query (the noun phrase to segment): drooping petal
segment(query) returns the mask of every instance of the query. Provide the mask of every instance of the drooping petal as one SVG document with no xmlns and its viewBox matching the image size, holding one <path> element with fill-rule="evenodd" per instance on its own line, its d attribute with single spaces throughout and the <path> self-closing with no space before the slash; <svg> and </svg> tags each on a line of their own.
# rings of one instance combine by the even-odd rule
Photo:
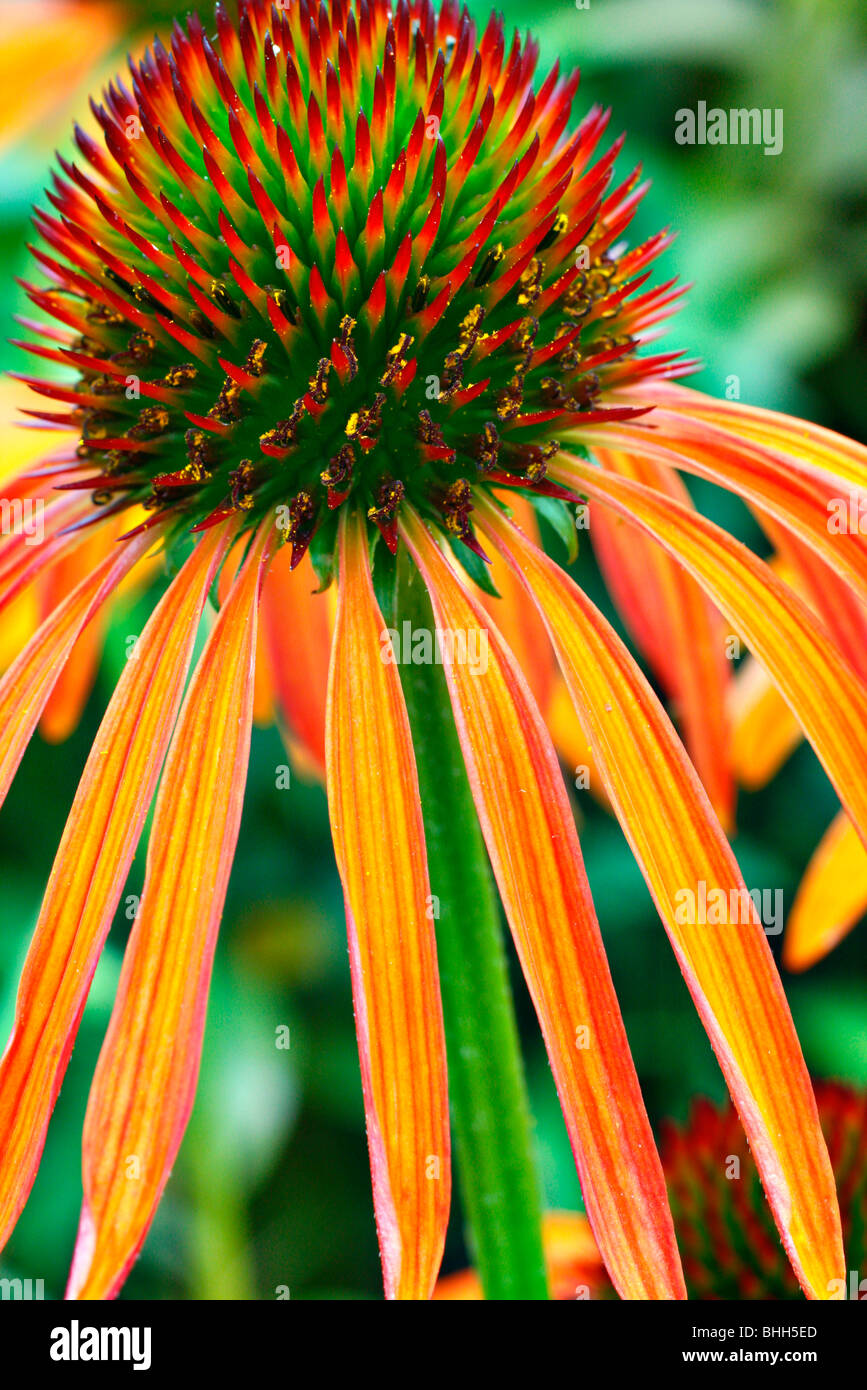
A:
<svg viewBox="0 0 867 1390">
<path fill-rule="evenodd" d="M 546 725 L 558 754 L 565 764 L 576 790 L 590 792 L 599 804 L 610 810 L 607 795 L 601 778 L 597 774 L 594 756 L 590 742 L 575 713 L 574 705 L 563 677 L 558 668 L 555 678 L 553 691 L 546 707 L 541 711 Z"/>
<path fill-rule="evenodd" d="M 666 403 L 680 414 L 713 422 L 739 436 L 778 450 L 803 463 L 810 469 L 820 468 L 863 489 L 867 486 L 867 446 L 806 420 L 741 402 L 715 399 L 693 389 L 670 383 L 653 382 L 654 401 Z M 636 394 L 635 388 L 630 388 L 630 398 Z"/>
<path fill-rule="evenodd" d="M 431 1296 L 442 1256 L 450 1199 L 450 1162 L 445 1048 L 423 822 L 409 725 L 400 682 L 372 586 L 364 524 L 356 516 L 341 525 L 338 608 L 328 694 L 326 749 L 328 799 L 336 856 L 346 899 L 351 968 L 376 1214 L 386 1294 L 388 1298 L 426 1299 Z"/>
<path fill-rule="evenodd" d="M 79 635 L 44 707 L 39 724 L 40 735 L 49 742 L 59 742 L 66 738 L 77 725 L 95 680 L 102 650 L 108 610 L 103 606 Z M 40 597 L 47 615 L 66 597 L 83 575 L 95 569 L 117 544 L 118 526 L 107 525 L 94 528 L 94 532 L 65 560 L 61 559 L 45 576 Z"/>
<path fill-rule="evenodd" d="M 611 627 L 571 579 L 486 502 L 479 507 L 482 523 L 513 563 L 545 620 L 613 806 L 645 877 L 740 1114 L 787 1252 L 808 1295 L 823 1298 L 843 1267 L 842 1240 L 833 1178 L 807 1073 L 784 993 L 760 922 L 733 855 L 680 742 L 645 678 Z M 727 904 L 721 921 L 697 919 L 702 884 L 706 901 Z"/>
<path fill-rule="evenodd" d="M 153 536 L 138 536 L 128 543 L 116 547 L 91 574 L 87 575 L 43 623 L 0 680 L 0 805 L 4 801 L 10 785 L 60 673 L 81 632 L 116 589 L 121 579 L 153 544 Z"/>
<path fill-rule="evenodd" d="M 812 548 L 863 600 L 867 599 L 867 539 L 857 528 L 832 529 L 830 504 L 835 500 L 848 506 L 854 484 L 803 463 L 798 468 L 786 457 L 762 445 L 742 439 L 708 421 L 694 421 L 662 407 L 651 413 L 652 429 L 629 423 L 620 426 L 614 442 L 643 459 L 655 459 L 712 481 L 735 492 Z M 605 441 L 598 431 L 588 431 L 588 439 L 604 445 Z"/>
<path fill-rule="evenodd" d="M 83 1206 L 67 1297 L 80 1299 L 109 1298 L 116 1293 L 143 1242 L 183 1137 L 195 1095 L 213 956 L 241 818 L 251 735 L 258 600 L 269 528 L 263 526 L 218 617 L 193 676 L 170 744 L 155 809 L 141 903 L 126 949 L 118 993 L 90 1093 L 83 1138 Z"/>
<path fill-rule="evenodd" d="M 312 565 L 307 556 L 294 571 L 291 567 L 291 547 L 285 547 L 277 553 L 266 577 L 262 603 L 262 626 L 276 698 L 290 746 L 316 777 L 323 778 L 325 769 L 325 711 L 333 622 L 331 596 L 314 592 L 318 586 Z"/>
<path fill-rule="evenodd" d="M 768 566 L 714 523 L 636 482 L 616 477 L 579 459 L 560 455 L 554 473 L 561 481 L 604 502 L 655 538 L 695 575 L 769 673 L 792 708 L 862 836 L 867 840 L 867 782 L 861 772 L 867 764 L 867 687 L 834 647 L 825 628 L 799 597 L 775 576 Z"/>
<path fill-rule="evenodd" d="M 735 788 L 728 757 L 727 694 L 732 672 L 725 654 L 725 633 L 720 615 L 691 576 L 656 544 L 623 524 L 622 519 L 598 508 L 589 531 L 608 586 L 656 676 L 676 703 L 684 740 L 711 800 L 726 829 L 731 829 L 734 816 Z M 690 507 L 692 503 L 684 485 L 670 466 L 643 455 L 600 449 L 596 453 L 603 466 L 620 475 L 637 479 Z"/>
<path fill-rule="evenodd" d="M 780 573 L 779 564 L 785 568 L 784 578 L 817 613 L 828 629 L 835 644 L 862 678 L 867 678 L 867 605 L 855 590 L 831 568 L 815 548 L 789 529 L 758 513 L 759 521 L 775 548 L 779 565 L 773 567 Z"/>
<path fill-rule="evenodd" d="M 803 733 L 799 722 L 765 670 L 754 658 L 748 655 L 739 668 L 732 686 L 729 707 L 731 730 L 730 760 L 734 772 L 741 785 L 752 790 L 762 787 L 772 778 L 802 740 Z"/>
<path fill-rule="evenodd" d="M 481 591 L 480 599 L 515 657 L 548 728 L 559 756 L 604 804 L 605 799 L 599 779 L 593 777 L 587 767 L 589 756 L 586 744 L 545 634 L 544 625 L 533 608 L 522 601 L 520 587 L 508 565 L 495 550 L 490 556 L 489 576 L 500 597 L 496 598 Z M 508 503 L 516 520 L 526 535 L 539 540 L 539 526 L 534 506 L 519 493 L 511 492 L 508 496 Z"/>
<path fill-rule="evenodd" d="M 462 661 L 456 639 L 456 658 L 445 663 L 455 718 L 479 818 L 524 973 L 543 1032 L 581 1180 L 585 1206 L 611 1278 L 624 1298 L 682 1298 L 684 1288 L 662 1173 L 636 1077 L 594 911 L 575 828 L 553 746 L 512 655 L 479 603 L 464 589 L 417 516 L 411 513 L 402 530 L 429 590 L 439 630 L 471 640 L 475 632 L 485 637 L 486 663 Z"/>
<path fill-rule="evenodd" d="M 85 512 L 76 496 L 63 499 L 44 513 L 39 526 L 45 528 L 38 543 L 24 531 L 19 529 L 6 539 L 0 550 L 0 613 L 41 575 L 49 571 L 58 561 L 66 559 L 82 541 L 83 533 L 80 529 L 64 535 L 66 525 L 74 526 L 84 519 Z"/>
<path fill-rule="evenodd" d="M 58 851 L 19 988 L 13 1031 L 0 1065 L 0 1241 L 3 1245 L 28 1195 L 40 1159 L 49 1118 L 60 1087 L 92 975 L 128 873 L 182 695 L 198 622 L 224 541 L 215 532 L 200 543 L 152 615 L 118 683 L 91 750 Z M 131 543 L 140 553 L 152 543 L 144 536 Z"/>
<path fill-rule="evenodd" d="M 809 862 L 788 917 L 783 945 L 783 962 L 791 971 L 803 971 L 819 961 L 835 947 L 867 912 L 867 851 L 846 813 L 841 810 L 830 825 Z"/>
<path fill-rule="evenodd" d="M 265 640 L 257 640 L 254 687 L 253 716 L 254 726 L 267 728 L 274 720 L 274 694 L 271 667 Z M 217 584 L 218 605 L 222 607 L 236 580 L 248 547 L 248 536 L 242 535 L 233 546 L 222 565 Z M 268 575 L 267 569 L 263 578 L 263 593 L 260 599 L 258 622 L 261 635 L 264 607 L 264 590 L 267 585 Z M 268 568 L 273 568 L 273 558 Z"/>
<path fill-rule="evenodd" d="M 520 600 L 519 588 L 510 569 L 495 551 L 490 557 L 490 579 L 501 598 L 483 594 L 480 599 L 516 658 L 539 708 L 545 713 L 554 694 L 556 667 L 544 629 L 534 610 Z M 530 503 L 519 494 L 511 494 L 508 499 L 516 519 L 528 535 L 538 539 L 539 531 L 534 509 Z"/>
</svg>

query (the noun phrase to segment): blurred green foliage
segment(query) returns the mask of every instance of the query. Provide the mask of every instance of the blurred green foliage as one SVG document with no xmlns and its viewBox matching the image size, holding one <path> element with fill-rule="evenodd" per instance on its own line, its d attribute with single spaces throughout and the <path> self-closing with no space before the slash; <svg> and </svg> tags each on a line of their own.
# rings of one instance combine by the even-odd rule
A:
<svg viewBox="0 0 867 1390">
<path fill-rule="evenodd" d="M 620 170 L 640 160 L 654 183 L 635 220 L 632 241 L 668 224 L 681 230 L 658 273 L 695 283 L 666 340 L 701 356 L 705 365 L 695 384 L 721 396 L 728 376 L 738 376 L 742 399 L 799 413 L 867 440 L 864 229 L 867 199 L 867 9 L 841 0 L 704 0 L 594 0 L 585 10 L 568 1 L 505 0 L 505 19 L 541 39 L 542 62 L 583 69 L 576 114 L 595 101 L 615 108 L 610 132 L 630 131 Z M 342 912 L 322 791 L 294 774 L 288 790 L 275 785 L 286 754 L 274 729 L 255 732 L 247 802 L 217 958 L 200 1086 L 194 1117 L 157 1220 L 123 1295 L 132 1298 L 275 1298 L 282 1287 L 294 1298 L 375 1298 L 381 1295 Z M 585 795 L 577 809 L 586 863 L 651 1119 L 683 1115 L 695 1094 L 723 1095 L 722 1080 L 646 891 L 616 823 Z M 149 604 L 140 601 L 115 614 L 100 684 L 75 735 L 60 748 L 33 741 L 0 820 L 0 1025 L 8 1027 L 20 965 L 80 771 L 123 656 L 125 637 L 141 630 Z M 121 910 L 93 987 L 32 1197 L 3 1259 L 3 1274 L 45 1279 L 49 1296 L 61 1296 L 80 1205 L 80 1136 L 88 1086 L 110 1011 L 128 924 Z M 749 886 L 783 888 L 787 903 L 836 803 L 812 754 L 802 746 L 768 790 L 741 798 L 736 849 Z M 867 1081 L 867 935 L 862 928 L 808 976 L 784 979 L 809 1064 L 816 1073 Z M 23 303 L 13 277 L 26 271 L 27 210 L 46 184 L 44 130 L 14 146 L 0 163 L 0 304 L 5 322 Z M 580 1199 L 572 1158 L 531 1007 L 513 962 L 547 1205 L 575 1208 Z M 675 111 L 698 102 L 784 109 L 784 149 L 775 158 L 754 147 L 681 147 L 674 142 Z M 758 538 L 739 503 L 706 487 L 700 497 L 715 517 L 754 541 Z M 445 1268 L 467 1261 L 456 1201 Z M 582 552 L 576 572 L 597 600 L 603 597 L 590 556 Z M 140 848 L 127 892 L 139 891 L 145 859 Z M 475 0 L 469 7 L 484 21 L 488 6 Z M 3 366 L 22 364 L 4 347 Z M 132 28 L 144 8 L 128 5 Z"/>
</svg>

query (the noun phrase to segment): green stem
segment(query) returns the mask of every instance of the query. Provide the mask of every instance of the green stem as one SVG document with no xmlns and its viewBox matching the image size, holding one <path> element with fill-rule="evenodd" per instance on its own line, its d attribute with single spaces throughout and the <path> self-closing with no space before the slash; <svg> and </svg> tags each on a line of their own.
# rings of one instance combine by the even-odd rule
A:
<svg viewBox="0 0 867 1390">
<path fill-rule="evenodd" d="M 540 1185 L 534 1158 L 530 1114 L 494 886 L 454 723 L 443 666 L 402 663 L 399 668 L 413 736 L 427 844 L 448 1057 L 449 1087 L 458 1176 L 474 1256 L 487 1300 L 543 1300 L 549 1297 L 541 1239 Z M 435 624 L 430 600 L 421 578 L 402 548 L 395 598 L 395 620 L 433 633 Z"/>
</svg>

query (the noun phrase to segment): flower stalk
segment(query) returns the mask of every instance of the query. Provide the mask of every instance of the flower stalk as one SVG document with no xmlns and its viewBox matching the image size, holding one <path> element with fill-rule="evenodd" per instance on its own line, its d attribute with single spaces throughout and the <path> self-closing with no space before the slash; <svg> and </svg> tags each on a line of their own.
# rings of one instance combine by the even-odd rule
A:
<svg viewBox="0 0 867 1390">
<path fill-rule="evenodd" d="M 435 663 L 419 664 L 403 661 L 399 670 L 412 731 L 425 827 L 447 1046 L 452 1123 L 460 1188 L 472 1250 L 487 1300 L 544 1300 L 549 1298 L 542 1243 L 540 1188 L 524 1074 L 495 893 L 451 711 L 443 669 Z M 403 547 L 398 560 L 394 616 L 398 625 L 408 620 L 414 630 L 434 631 L 434 618 L 427 590 Z"/>
</svg>

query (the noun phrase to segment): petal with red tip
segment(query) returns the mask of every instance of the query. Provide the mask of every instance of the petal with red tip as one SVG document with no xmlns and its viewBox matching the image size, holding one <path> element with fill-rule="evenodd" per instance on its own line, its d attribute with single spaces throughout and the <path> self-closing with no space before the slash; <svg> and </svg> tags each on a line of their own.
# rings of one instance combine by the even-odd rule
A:
<svg viewBox="0 0 867 1390">
<path fill-rule="evenodd" d="M 430 592 L 438 628 L 451 633 L 486 633 L 487 667 L 483 671 L 457 659 L 445 664 L 455 718 L 478 814 L 525 977 L 538 1014 L 579 1172 L 586 1209 L 611 1278 L 623 1298 L 684 1298 L 685 1292 L 661 1168 L 647 1119 L 597 923 L 572 816 L 553 746 L 516 662 L 480 604 L 463 588 L 420 520 L 411 513 L 403 532 Z"/>
<path fill-rule="evenodd" d="M 83 1206 L 67 1296 L 80 1299 L 109 1298 L 117 1292 L 145 1237 L 178 1150 L 192 1106 L 198 1073 L 213 955 L 240 824 L 251 737 L 258 602 L 267 529 L 263 528 L 213 627 L 190 684 L 168 752 L 155 809 L 140 908 L 127 944 L 117 997 L 91 1089 L 83 1136 Z"/>
<path fill-rule="evenodd" d="M 820 468 L 861 488 L 867 485 L 867 446 L 808 421 L 744 403 L 712 398 L 692 389 L 669 383 L 653 383 L 654 401 L 670 405 L 673 410 L 718 424 L 739 436 L 781 451 L 807 465 L 810 470 Z"/>
<path fill-rule="evenodd" d="M 590 739 L 610 800 L 647 882 L 697 1008 L 714 1047 L 742 1120 L 786 1249 L 808 1295 L 823 1298 L 843 1267 L 842 1239 L 833 1178 L 808 1077 L 789 1009 L 760 923 L 732 853 L 677 736 L 642 673 L 610 626 L 568 576 L 501 516 L 489 502 L 481 506 L 482 523 L 514 565 L 546 621 L 578 714 Z M 722 924 L 701 921 L 683 908 L 696 904 L 702 883 L 708 896 L 722 892 L 738 912 Z"/>
<path fill-rule="evenodd" d="M 351 968 L 376 1214 L 386 1294 L 388 1298 L 426 1299 L 431 1296 L 442 1256 L 450 1199 L 450 1160 L 445 1050 L 423 822 L 409 725 L 398 673 L 388 656 L 386 630 L 374 596 L 367 552 L 366 526 L 357 515 L 341 525 L 338 608 L 328 692 L 326 754 L 328 800 L 337 862 L 346 898 Z"/>
</svg>

